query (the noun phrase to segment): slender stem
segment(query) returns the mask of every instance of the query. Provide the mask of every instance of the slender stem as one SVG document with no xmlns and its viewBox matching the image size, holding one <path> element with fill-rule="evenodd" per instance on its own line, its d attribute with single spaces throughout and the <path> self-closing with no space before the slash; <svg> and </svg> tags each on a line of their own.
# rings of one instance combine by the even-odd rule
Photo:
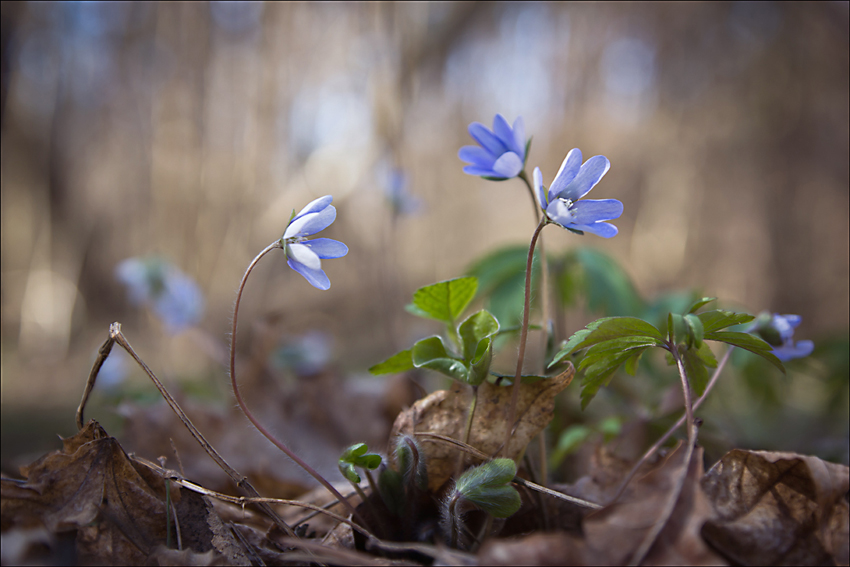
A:
<svg viewBox="0 0 850 567">
<path fill-rule="evenodd" d="M 540 221 L 532 236 L 527 257 L 524 297 L 523 320 L 521 330 L 517 365 L 509 409 L 507 416 L 506 433 L 505 441 L 502 450 L 507 454 L 509 441 L 513 433 L 513 422 L 516 417 L 520 386 L 528 332 L 531 288 L 532 265 L 534 250 L 537 240 L 543 228 L 548 223 L 545 215 Z"/>
<path fill-rule="evenodd" d="M 688 440 L 691 445 L 695 444 L 696 431 L 694 427 L 693 411 L 692 391 L 688 379 L 681 356 L 678 351 L 677 345 L 673 345 L 671 351 L 676 362 L 682 384 L 685 409 L 686 413 L 685 415 L 688 426 Z"/>
<path fill-rule="evenodd" d="M 350 511 L 355 518 L 362 523 L 362 518 L 358 515 L 354 506 L 323 477 L 268 431 L 259 422 L 248 409 L 239 391 L 236 378 L 235 361 L 238 312 L 242 294 L 248 277 L 259 260 L 273 249 L 282 247 L 281 242 L 275 241 L 258 254 L 249 265 L 240 283 L 234 308 L 231 333 L 230 358 L 230 376 L 235 398 L 240 408 L 249 420 L 263 435 L 297 464 L 313 477 Z"/>
<path fill-rule="evenodd" d="M 670 437 L 674 433 L 685 423 L 687 414 L 683 414 L 677 422 L 660 438 L 649 448 L 633 466 L 622 482 L 620 487 L 614 497 L 610 500 L 609 505 L 620 498 L 634 476 L 640 468 Z M 730 346 L 719 363 L 713 375 L 709 381 L 703 394 L 694 402 L 693 407 L 694 411 L 700 407 L 716 383 L 730 356 L 734 346 Z"/>
<path fill-rule="evenodd" d="M 463 442 L 468 444 L 470 436 L 472 424 L 477 403 L 478 393 L 478 386 L 471 386 L 472 390 L 472 398 L 467 413 L 467 419 L 463 438 Z"/>
<path fill-rule="evenodd" d="M 534 190 L 525 170 L 524 170 L 517 176 L 524 181 L 531 199 L 532 204 L 536 222 L 540 222 L 540 215 L 541 213 L 537 198 L 534 193 Z"/>
</svg>

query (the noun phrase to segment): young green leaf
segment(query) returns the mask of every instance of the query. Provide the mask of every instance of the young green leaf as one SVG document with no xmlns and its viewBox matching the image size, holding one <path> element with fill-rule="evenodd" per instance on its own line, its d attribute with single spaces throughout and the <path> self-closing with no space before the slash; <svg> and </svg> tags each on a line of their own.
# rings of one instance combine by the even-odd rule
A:
<svg viewBox="0 0 850 567">
<path fill-rule="evenodd" d="M 521 499 L 518 492 L 510 484 L 516 474 L 516 466 L 512 459 L 500 458 L 467 470 L 458 480 L 455 489 L 464 499 L 497 518 L 506 518 L 517 512 L 521 506 Z"/>
<path fill-rule="evenodd" d="M 477 277 L 463 277 L 434 284 L 420 288 L 414 293 L 413 306 L 429 317 L 453 325 L 457 319 L 475 295 L 478 284 Z"/>
<path fill-rule="evenodd" d="M 702 312 L 697 315 L 703 324 L 704 333 L 708 333 L 726 328 L 735 325 L 749 322 L 753 320 L 754 316 L 744 313 L 737 313 L 720 310 Z"/>
<path fill-rule="evenodd" d="M 373 366 L 367 370 L 374 375 L 380 375 L 394 373 L 400 373 L 414 368 L 412 357 L 412 350 L 408 349 L 400 352 L 392 356 L 384 361 Z"/>
<path fill-rule="evenodd" d="M 469 363 L 469 373 L 465 382 L 472 386 L 478 386 L 487 378 L 492 360 L 492 338 L 486 338 L 478 344 L 478 349 Z"/>
<path fill-rule="evenodd" d="M 723 342 L 749 351 L 762 357 L 770 362 L 785 374 L 785 369 L 782 363 L 772 352 L 773 348 L 766 342 L 759 338 L 747 333 L 726 331 L 714 331 L 705 333 L 705 340 L 711 340 Z"/>
<path fill-rule="evenodd" d="M 368 453 L 368 446 L 364 443 L 358 443 L 347 448 L 340 457 L 338 465 L 340 471 L 346 479 L 355 484 L 359 484 L 361 478 L 355 469 L 355 466 L 372 470 L 380 466 L 382 459 L 380 455 Z"/>
<path fill-rule="evenodd" d="M 684 321 L 687 327 L 688 343 L 689 348 L 695 347 L 699 349 L 703 343 L 704 331 L 703 325 L 700 319 L 695 315 L 691 313 L 684 316 Z"/>
<path fill-rule="evenodd" d="M 705 305 L 717 299 L 716 297 L 704 297 L 692 304 L 687 313 L 692 314 L 694 313 Z"/>
<path fill-rule="evenodd" d="M 559 466 L 565 457 L 578 449 L 587 439 L 593 432 L 592 428 L 579 424 L 568 427 L 562 432 L 557 445 L 549 458 L 550 467 L 554 469 Z"/>
<path fill-rule="evenodd" d="M 697 396 L 701 396 L 704 392 L 708 382 L 709 376 L 705 364 L 694 349 L 685 349 L 679 353 L 682 357 L 685 370 L 691 389 Z"/>
<path fill-rule="evenodd" d="M 462 341 L 464 359 L 469 362 L 475 357 L 481 342 L 496 334 L 499 330 L 499 324 L 495 317 L 487 310 L 480 310 L 466 319 L 459 327 L 459 335 Z"/>
<path fill-rule="evenodd" d="M 441 373 L 461 382 L 466 382 L 468 375 L 468 368 L 463 362 L 447 350 L 441 337 L 434 336 L 415 342 L 412 352 L 413 365 L 417 368 L 427 368 Z"/>
<path fill-rule="evenodd" d="M 687 331 L 685 322 L 683 316 L 672 312 L 668 314 L 668 340 L 674 344 L 683 344 L 687 339 Z"/>
</svg>

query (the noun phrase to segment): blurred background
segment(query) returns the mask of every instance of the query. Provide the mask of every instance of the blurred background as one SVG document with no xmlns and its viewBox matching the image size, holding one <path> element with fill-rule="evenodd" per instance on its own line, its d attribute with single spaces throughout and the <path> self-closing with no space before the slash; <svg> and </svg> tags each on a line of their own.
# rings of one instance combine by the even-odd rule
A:
<svg viewBox="0 0 850 567">
<path fill-rule="evenodd" d="M 500 246 L 526 246 L 535 225 L 528 194 L 519 179 L 496 183 L 465 175 L 457 155 L 472 120 L 491 126 L 494 113 L 523 118 L 532 143 L 527 170 L 539 165 L 548 184 L 571 147 L 610 158 L 612 168 L 590 198 L 617 198 L 626 206 L 612 240 L 546 229 L 546 251 L 555 254 L 589 246 L 617 260 L 642 298 L 692 288 L 737 309 L 800 314 L 797 336 L 831 346 L 829 352 L 792 368 L 787 378 L 760 367 L 777 389 L 772 396 L 718 396 L 736 416 L 720 437 L 728 444 L 797 450 L 847 461 L 847 335 L 850 316 L 849 19 L 847 2 L 619 3 L 222 3 L 2 2 L 2 339 L 3 471 L 15 454 L 55 446 L 55 433 L 74 433 L 73 416 L 96 350 L 115 320 L 145 360 L 176 390 L 231 407 L 224 360 L 236 287 L 251 258 L 282 234 L 291 213 L 318 196 L 332 194 L 339 218 L 321 235 L 346 242 L 348 257 L 322 263 L 333 287 L 320 293 L 289 268 L 279 250 L 262 261 L 249 281 L 240 310 L 240 357 L 265 348 L 290 369 L 292 348 L 307 340 L 309 354 L 370 390 L 385 379 L 363 377 L 366 368 L 439 328 L 402 311 L 416 287 L 465 274 L 475 261 Z M 123 259 L 154 256 L 166 260 L 196 282 L 203 306 L 190 328 L 175 334 L 152 310 L 132 302 L 115 269 Z M 132 367 L 125 388 L 150 394 L 152 386 Z M 574 312 L 564 329 L 568 335 L 592 320 L 587 310 Z M 125 398 L 105 395 L 100 420 Z M 772 421 L 758 421 L 759 408 L 772 411 Z"/>
</svg>

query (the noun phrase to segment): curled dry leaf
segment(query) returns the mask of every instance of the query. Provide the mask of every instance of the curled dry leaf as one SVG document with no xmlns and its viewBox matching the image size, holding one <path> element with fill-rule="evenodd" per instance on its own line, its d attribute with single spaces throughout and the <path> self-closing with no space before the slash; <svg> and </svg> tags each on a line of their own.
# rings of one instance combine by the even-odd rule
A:
<svg viewBox="0 0 850 567">
<path fill-rule="evenodd" d="M 629 563 L 647 535 L 661 519 L 670 491 L 683 470 L 684 446 L 680 446 L 648 474 L 633 481 L 629 491 L 615 503 L 587 516 L 583 524 L 588 549 L 586 559 L 588 564 L 624 564 Z M 712 514 L 711 505 L 700 489 L 700 480 L 703 475 L 702 450 L 698 447 L 693 453 L 685 482 L 672 513 L 642 563 L 649 565 L 725 565 L 724 561 L 706 545 L 700 534 L 700 528 Z"/>
<path fill-rule="evenodd" d="M 432 393 L 398 415 L 392 430 L 390 447 L 396 435 L 405 434 L 412 435 L 416 432 L 430 432 L 457 439 L 462 439 L 471 394 L 456 384 L 450 391 L 442 390 Z M 535 382 L 521 384 L 517 414 L 518 424 L 507 450 L 500 452 L 502 456 L 513 459 L 520 457 L 530 441 L 546 427 L 552 419 L 555 396 L 569 385 L 574 374 L 574 369 L 571 364 L 567 371 L 556 377 Z M 512 386 L 498 386 L 485 382 L 478 388 L 478 398 L 468 444 L 487 454 L 494 455 L 500 450 L 506 435 L 506 413 L 510 403 Z M 457 464 L 458 449 L 447 444 L 422 438 L 424 452 L 428 468 L 428 487 L 435 491 L 454 475 Z"/>
<path fill-rule="evenodd" d="M 848 506 L 847 495 L 850 484 L 850 470 L 847 466 L 830 463 L 814 457 L 789 453 L 749 451 L 736 449 L 728 453 L 706 473 L 702 485 L 715 510 L 716 518 L 707 522 L 702 531 L 703 536 L 717 549 L 734 562 L 740 564 L 797 565 L 848 564 Z"/>
<path fill-rule="evenodd" d="M 76 561 L 83 563 L 110 564 L 144 564 L 157 548 L 167 542 L 166 496 L 164 480 L 144 467 L 136 467 L 115 439 L 108 434 L 92 419 L 77 435 L 63 440 L 63 449 L 49 453 L 21 470 L 25 481 L 2 478 L 2 515 L 4 528 L 42 525 L 51 533 L 76 532 Z M 214 513 L 206 500 L 200 495 L 171 486 L 170 498 L 177 516 L 183 548 L 200 555 L 215 549 L 214 540 L 216 534 L 210 529 L 209 516 Z M 230 563 L 239 563 L 237 556 L 233 555 L 226 558 Z"/>
</svg>

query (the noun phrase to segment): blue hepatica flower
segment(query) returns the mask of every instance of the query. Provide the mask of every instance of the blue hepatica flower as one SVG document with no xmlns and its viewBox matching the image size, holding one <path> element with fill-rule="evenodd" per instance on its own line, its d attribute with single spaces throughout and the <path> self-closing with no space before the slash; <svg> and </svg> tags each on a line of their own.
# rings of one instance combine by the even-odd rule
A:
<svg viewBox="0 0 850 567">
<path fill-rule="evenodd" d="M 548 191 L 542 184 L 542 175 L 539 168 L 535 168 L 533 175 L 535 193 L 542 209 L 551 221 L 572 231 L 587 232 L 606 238 L 614 237 L 618 232 L 617 227 L 605 221 L 619 218 L 623 211 L 623 204 L 617 199 L 591 200 L 578 201 L 596 185 L 610 168 L 610 161 L 602 155 L 592 157 L 583 164 L 581 151 L 576 148 L 568 153 Z"/>
<path fill-rule="evenodd" d="M 756 333 L 773 347 L 773 354 L 783 362 L 810 355 L 815 347 L 811 340 L 793 341 L 794 329 L 801 323 L 801 317 L 797 315 L 782 315 L 763 312 L 757 318 L 749 330 Z"/>
<path fill-rule="evenodd" d="M 527 146 L 525 136 L 524 123 L 522 117 L 517 117 L 512 128 L 501 114 L 496 114 L 493 123 L 493 131 L 489 130 L 482 123 L 474 122 L 468 128 L 470 134 L 480 146 L 465 146 L 460 149 L 458 154 L 461 160 L 472 163 L 464 167 L 464 172 L 471 175 L 481 176 L 489 179 L 502 180 L 515 177 L 522 172 L 525 164 Z"/>
<path fill-rule="evenodd" d="M 321 267 L 321 259 L 329 259 L 343 257 L 348 253 L 348 246 L 338 241 L 326 238 L 306 239 L 331 225 L 336 217 L 336 210 L 331 204 L 333 196 L 327 195 L 311 202 L 291 219 L 280 241 L 286 253 L 288 265 L 302 276 L 317 289 L 326 290 L 330 288 L 330 281 Z"/>
<path fill-rule="evenodd" d="M 197 323 L 203 315 L 204 303 L 202 292 L 194 280 L 165 260 L 155 257 L 147 258 L 130 258 L 119 263 L 115 272 L 118 279 L 128 287 L 130 299 L 134 304 L 149 306 L 163 322 L 170 333 L 175 334 Z"/>
</svg>

